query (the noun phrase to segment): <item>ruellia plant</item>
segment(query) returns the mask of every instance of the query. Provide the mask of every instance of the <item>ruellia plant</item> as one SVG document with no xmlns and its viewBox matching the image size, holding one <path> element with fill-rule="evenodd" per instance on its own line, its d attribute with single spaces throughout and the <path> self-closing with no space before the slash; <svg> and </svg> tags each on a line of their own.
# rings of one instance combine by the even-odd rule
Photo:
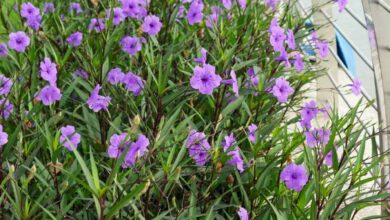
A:
<svg viewBox="0 0 390 220">
<path fill-rule="evenodd" d="M 353 219 L 361 209 L 378 205 L 390 195 L 381 189 L 381 161 L 386 154 L 378 150 L 376 140 L 378 132 L 370 122 L 361 123 L 358 117 L 371 103 L 362 99 L 343 116 L 329 103 L 319 103 L 306 97 L 312 81 L 322 74 L 318 64 L 329 57 L 328 43 L 306 22 L 311 18 L 299 16 L 295 1 L 262 0 L 106 0 L 45 1 L 1 0 L 0 5 L 0 117 L 0 219 L 324 219 Z M 344 86 L 360 97 L 360 82 L 356 79 L 353 84 Z M 338 1 L 341 12 L 348 1 Z"/>
</svg>

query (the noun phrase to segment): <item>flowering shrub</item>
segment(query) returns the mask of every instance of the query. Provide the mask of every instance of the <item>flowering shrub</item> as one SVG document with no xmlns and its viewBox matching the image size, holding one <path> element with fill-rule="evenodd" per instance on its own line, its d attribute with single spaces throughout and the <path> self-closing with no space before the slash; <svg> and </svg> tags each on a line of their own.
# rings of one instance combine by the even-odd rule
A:
<svg viewBox="0 0 390 220">
<path fill-rule="evenodd" d="M 379 188 L 367 188 L 380 178 L 379 166 L 383 155 L 377 151 L 373 129 L 363 128 L 355 117 L 367 107 L 362 100 L 345 115 L 340 115 L 326 103 L 317 103 L 306 98 L 307 85 L 320 74 L 302 46 L 311 46 L 319 58 L 325 59 L 329 56 L 328 43 L 314 32 L 296 12 L 294 0 L 283 3 L 277 0 L 167 0 L 163 1 L 149 0 L 92 0 L 43 2 L 36 0 L 29 2 L 8 0 L 1 3 L 0 48 L 1 113 L 0 140 L 0 212 L 3 219 L 236 219 L 349 219 L 365 207 L 374 205 L 388 195 Z M 355 95 L 360 96 L 360 82 L 356 79 L 350 87 Z M 365 158 L 367 141 L 372 141 L 372 158 Z M 347 1 L 338 1 L 341 12 Z"/>
</svg>

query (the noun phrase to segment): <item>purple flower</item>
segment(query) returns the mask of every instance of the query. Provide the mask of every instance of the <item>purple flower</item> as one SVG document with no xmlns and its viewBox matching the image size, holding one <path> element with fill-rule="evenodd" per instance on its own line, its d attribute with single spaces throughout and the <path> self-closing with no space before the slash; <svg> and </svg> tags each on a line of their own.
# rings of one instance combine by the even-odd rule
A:
<svg viewBox="0 0 390 220">
<path fill-rule="evenodd" d="M 8 95 L 10 93 L 13 83 L 13 81 L 9 78 L 8 78 L 5 76 L 1 74 L 0 75 L 0 95 Z"/>
<path fill-rule="evenodd" d="M 294 56 L 295 60 L 294 61 L 294 66 L 297 72 L 299 73 L 303 71 L 304 67 L 304 63 L 302 57 L 299 53 L 296 53 Z"/>
<path fill-rule="evenodd" d="M 120 0 L 124 14 L 132 18 L 137 18 L 139 13 L 141 12 L 141 9 L 139 4 L 139 0 Z"/>
<path fill-rule="evenodd" d="M 329 142 L 330 134 L 330 130 L 325 130 L 322 128 L 316 128 L 310 131 L 305 131 L 304 133 L 306 137 L 306 144 L 310 147 L 312 148 L 318 145 L 321 145 L 321 143 L 324 147 Z"/>
<path fill-rule="evenodd" d="M 37 100 L 42 101 L 43 104 L 47 106 L 52 104 L 60 100 L 62 96 L 60 90 L 60 89 L 55 86 L 51 85 L 48 85 L 41 89 L 37 97 L 36 96 Z"/>
<path fill-rule="evenodd" d="M 60 139 L 60 143 L 70 151 L 72 151 L 77 148 L 77 147 L 80 142 L 80 134 L 77 133 L 74 126 L 68 125 L 64 127 L 63 127 L 60 129 L 61 133 Z"/>
<path fill-rule="evenodd" d="M 145 17 L 144 22 L 142 25 L 142 28 L 143 32 L 147 33 L 151 36 L 154 36 L 158 34 L 161 29 L 162 25 L 159 18 L 158 17 L 153 15 L 148 15 L 150 16 Z"/>
<path fill-rule="evenodd" d="M 230 135 L 227 135 L 225 136 L 223 142 L 222 140 L 222 145 L 225 152 L 236 143 L 235 137 L 234 136 L 232 132 Z"/>
<path fill-rule="evenodd" d="M 272 8 L 272 11 L 275 11 L 276 7 L 279 3 L 279 0 L 264 0 L 264 1 L 267 5 L 267 6 Z"/>
<path fill-rule="evenodd" d="M 311 34 L 311 40 L 315 43 L 317 43 L 319 41 L 317 32 L 315 31 L 314 30 Z"/>
<path fill-rule="evenodd" d="M 122 167 L 126 168 L 132 166 L 134 166 L 137 159 L 141 157 L 147 152 L 147 148 L 149 144 L 149 141 L 147 137 L 142 134 L 138 135 L 137 140 L 134 142 L 131 141 L 128 133 L 123 133 L 119 135 L 115 134 L 110 138 L 110 145 L 107 151 L 109 157 L 117 159 L 118 158 L 127 150 L 128 150 L 125 156 L 125 158 L 122 164 Z"/>
<path fill-rule="evenodd" d="M 67 39 L 68 44 L 74 47 L 76 47 L 80 46 L 83 38 L 83 34 L 80 32 L 74 32 L 76 33 L 72 33 Z"/>
<path fill-rule="evenodd" d="M 294 50 L 296 47 L 296 45 L 294 33 L 292 30 L 288 30 L 287 33 L 287 44 L 290 49 Z"/>
<path fill-rule="evenodd" d="M 13 104 L 9 102 L 10 101 L 5 98 L 2 98 L 0 101 L 0 117 L 5 118 L 3 119 L 8 119 L 13 110 L 14 106 Z"/>
<path fill-rule="evenodd" d="M 110 84 L 115 85 L 119 83 L 123 80 L 124 76 L 124 74 L 120 68 L 113 68 L 115 69 L 111 69 L 108 74 L 107 78 L 110 83 Z"/>
<path fill-rule="evenodd" d="M 254 71 L 254 68 L 249 68 L 246 73 L 248 73 L 246 74 L 250 77 L 249 82 L 250 80 L 249 85 L 246 86 L 248 87 L 253 87 L 257 88 L 259 83 L 259 80 L 257 76 Z"/>
<path fill-rule="evenodd" d="M 125 157 L 122 167 L 127 168 L 135 165 L 137 159 L 142 157 L 148 150 L 147 147 L 148 147 L 150 143 L 147 137 L 142 134 L 140 134 L 135 142 L 132 143 Z"/>
<path fill-rule="evenodd" d="M 272 88 L 271 93 L 277 98 L 278 102 L 283 103 L 287 102 L 288 96 L 292 94 L 294 91 L 295 90 L 291 87 L 290 86 L 289 82 L 283 77 L 280 77 L 275 80 L 275 84 Z"/>
<path fill-rule="evenodd" d="M 305 106 L 301 111 L 301 119 L 305 121 L 310 121 L 316 117 L 318 113 L 318 108 L 316 106 L 316 102 L 314 100 L 305 104 Z"/>
<path fill-rule="evenodd" d="M 311 127 L 311 120 L 302 120 L 301 118 L 300 123 L 301 127 L 305 130 L 307 130 L 311 129 L 312 125 Z"/>
<path fill-rule="evenodd" d="M 207 18 L 206 21 L 206 25 L 208 28 L 212 28 L 217 25 L 219 17 L 221 13 L 221 9 L 220 8 L 216 6 L 212 6 L 211 8 L 212 12 Z"/>
<path fill-rule="evenodd" d="M 298 192 L 302 190 L 302 189 L 306 184 L 308 180 L 308 177 L 307 172 L 304 166 L 302 165 L 297 165 L 293 163 L 291 163 L 282 170 L 280 177 L 283 182 L 284 180 L 284 182 L 289 189 L 294 190 Z"/>
<path fill-rule="evenodd" d="M 227 152 L 227 155 L 230 156 L 231 156 L 231 158 L 227 163 L 231 165 L 236 166 L 237 169 L 242 173 L 244 170 L 244 162 L 240 154 L 239 149 L 237 146 L 234 150 Z"/>
<path fill-rule="evenodd" d="M 356 77 L 353 81 L 352 86 L 351 84 L 351 89 L 352 93 L 356 96 L 359 96 L 361 93 L 361 83 L 359 79 L 357 78 Z"/>
<path fill-rule="evenodd" d="M 69 11 L 71 12 L 75 12 L 76 14 L 80 14 L 82 11 L 81 7 L 79 3 L 75 3 L 74 2 L 70 3 L 69 7 Z"/>
<path fill-rule="evenodd" d="M 276 19 L 273 19 L 273 20 L 269 29 L 270 37 L 270 43 L 273 47 L 275 51 L 281 52 L 284 51 L 284 42 L 286 38 L 286 36 L 284 33 L 284 29 L 280 27 Z"/>
<path fill-rule="evenodd" d="M 121 82 L 123 83 L 128 91 L 132 92 L 134 96 L 138 96 L 142 91 L 144 87 L 144 83 L 141 77 L 138 76 L 130 72 L 128 72 L 128 73 L 124 75 Z"/>
<path fill-rule="evenodd" d="M 339 8 L 339 12 L 342 12 L 345 8 L 348 3 L 348 0 L 337 0 L 337 3 Z"/>
<path fill-rule="evenodd" d="M 50 58 L 46 58 L 48 57 L 44 58 L 44 61 L 40 62 L 40 75 L 44 80 L 48 81 L 50 85 L 54 86 L 56 85 L 57 77 L 57 71 L 56 64 L 52 62 L 51 62 Z"/>
<path fill-rule="evenodd" d="M 280 55 L 275 59 L 278 61 L 282 62 L 285 67 L 286 68 L 290 68 L 291 66 L 291 64 L 289 60 L 289 54 L 283 49 L 280 53 Z"/>
<path fill-rule="evenodd" d="M 267 6 L 272 8 L 272 9 L 274 12 L 279 2 L 279 0 L 265 0 L 265 2 Z"/>
<path fill-rule="evenodd" d="M 237 214 L 240 218 L 240 220 L 249 220 L 248 213 L 246 209 L 242 207 L 241 206 L 237 212 Z"/>
<path fill-rule="evenodd" d="M 119 135 L 115 134 L 110 138 L 110 144 L 107 150 L 108 156 L 111 158 L 119 158 L 124 151 L 130 146 L 130 141 L 128 140 L 128 136 L 130 136 L 126 133 L 123 133 Z"/>
<path fill-rule="evenodd" d="M 123 12 L 123 9 L 121 8 L 114 8 L 113 10 L 112 8 L 113 14 L 113 24 L 114 26 L 118 25 L 123 21 L 124 21 L 126 17 Z M 107 15 L 107 20 L 109 20 L 111 16 L 111 10 L 108 10 Z"/>
<path fill-rule="evenodd" d="M 40 27 L 41 23 L 42 17 L 41 15 L 39 15 L 32 17 L 28 17 L 26 21 L 26 22 L 28 26 L 36 31 L 38 31 Z"/>
<path fill-rule="evenodd" d="M 24 33 L 26 32 L 19 31 L 18 32 L 14 32 L 9 34 L 9 39 L 8 44 L 9 48 L 13 49 L 18 52 L 24 52 L 27 46 L 29 46 L 30 42 L 30 38 Z"/>
<path fill-rule="evenodd" d="M 257 137 L 256 132 L 257 134 L 257 127 L 258 129 L 257 125 L 253 124 L 251 124 L 248 128 L 248 137 L 251 142 L 255 144 L 257 141 Z"/>
<path fill-rule="evenodd" d="M 91 19 L 90 23 L 88 27 L 88 28 L 90 31 L 94 30 L 98 33 L 99 33 L 103 30 L 105 29 L 105 25 L 103 20 L 99 18 L 95 18 Z"/>
<path fill-rule="evenodd" d="M 82 69 L 78 69 L 74 71 L 73 75 L 76 77 L 80 77 L 84 79 L 88 79 L 89 78 L 89 74 L 84 70 Z"/>
<path fill-rule="evenodd" d="M 331 149 L 327 154 L 324 159 L 324 163 L 328 166 L 331 167 L 333 164 L 333 152 Z M 337 151 L 336 154 L 337 156 Z"/>
<path fill-rule="evenodd" d="M 190 25 L 192 25 L 196 23 L 200 23 L 202 21 L 203 17 L 203 11 L 204 5 L 202 1 L 200 0 L 196 0 L 192 2 L 189 9 L 187 13 L 187 19 Z"/>
<path fill-rule="evenodd" d="M 246 8 L 247 0 L 237 0 L 239 5 L 241 9 L 245 9 Z"/>
<path fill-rule="evenodd" d="M 95 112 L 98 112 L 103 109 L 103 110 L 107 111 L 108 110 L 108 106 L 111 100 L 111 97 L 99 95 L 99 90 L 100 92 L 101 87 L 98 83 L 87 100 L 87 104 L 89 105 L 89 108 Z"/>
<path fill-rule="evenodd" d="M 0 57 L 4 57 L 8 55 L 8 49 L 6 44 L 4 43 L 0 43 Z"/>
<path fill-rule="evenodd" d="M 201 56 L 200 58 L 196 58 L 192 61 L 199 63 L 203 65 L 206 64 L 207 60 L 207 50 L 205 48 L 201 48 Z"/>
<path fill-rule="evenodd" d="M 233 81 L 232 87 L 233 89 L 233 91 L 236 97 L 240 96 L 239 95 L 239 90 L 237 80 L 236 74 L 234 70 L 231 70 L 230 74 Z"/>
<path fill-rule="evenodd" d="M 211 147 L 207 140 L 205 133 L 201 132 L 198 132 L 194 130 L 191 130 L 189 135 L 187 141 L 186 145 L 189 151 L 190 156 L 193 158 L 198 166 L 202 166 L 206 164 L 208 162 L 209 158 L 208 152 L 211 148 Z"/>
<path fill-rule="evenodd" d="M 190 82 L 192 88 L 198 90 L 201 94 L 210 95 L 212 94 L 213 90 L 219 86 L 222 80 L 220 76 L 216 74 L 215 73 L 215 67 L 211 65 L 207 64 L 206 64 L 202 67 L 196 66 L 194 69 L 193 77 L 192 75 Z"/>
<path fill-rule="evenodd" d="M 184 16 L 185 7 L 182 5 L 180 5 L 178 11 L 176 15 L 176 19 L 178 22 L 179 18 L 185 17 Z"/>
<path fill-rule="evenodd" d="M 8 142 L 8 135 L 7 133 L 3 131 L 3 127 L 4 126 L 0 125 L 0 148 Z"/>
<path fill-rule="evenodd" d="M 131 37 L 127 36 L 123 38 L 122 38 L 121 42 L 122 50 L 127 53 L 131 55 L 135 55 L 137 52 L 141 51 L 142 47 L 142 45 L 140 39 L 137 37 Z"/>
<path fill-rule="evenodd" d="M 317 47 L 319 55 L 321 59 L 325 59 L 329 54 L 329 50 L 328 43 L 325 41 L 318 41 L 317 43 Z"/>
<path fill-rule="evenodd" d="M 232 0 L 221 0 L 222 3 L 227 10 L 230 10 L 232 7 Z"/>
<path fill-rule="evenodd" d="M 232 88 L 235 95 L 237 98 L 239 95 L 239 91 L 237 79 L 235 71 L 232 69 L 230 73 L 231 79 L 227 80 L 222 80 L 221 83 L 228 85 L 232 85 Z"/>
<path fill-rule="evenodd" d="M 39 15 L 40 13 L 39 9 L 32 4 L 33 3 L 28 2 L 27 3 L 23 3 L 21 6 L 21 16 L 27 19 L 31 17 L 35 17 Z"/>
<path fill-rule="evenodd" d="M 46 3 L 45 3 L 43 11 L 45 14 L 53 13 L 55 11 L 55 7 L 53 3 L 49 2 L 48 2 Z"/>
</svg>

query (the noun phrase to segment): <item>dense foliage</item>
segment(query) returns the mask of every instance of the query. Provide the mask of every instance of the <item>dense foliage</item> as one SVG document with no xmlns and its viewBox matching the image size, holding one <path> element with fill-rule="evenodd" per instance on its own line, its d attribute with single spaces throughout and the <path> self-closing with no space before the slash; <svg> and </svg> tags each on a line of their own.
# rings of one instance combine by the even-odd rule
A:
<svg viewBox="0 0 390 220">
<path fill-rule="evenodd" d="M 357 117 L 369 104 L 362 100 L 344 116 L 327 103 L 318 103 L 305 97 L 310 83 L 321 74 L 317 64 L 329 56 L 328 44 L 306 22 L 310 17 L 300 17 L 295 1 L 261 0 L 148 0 L 81 0 L 77 2 L 57 1 L 50 3 L 37 0 L 9 0 L 0 2 L 0 93 L 1 97 L 0 164 L 0 219 L 270 219 L 351 219 L 361 209 L 374 205 L 387 196 L 374 182 L 380 181 L 380 163 L 384 154 L 379 153 L 375 139 L 377 133 L 368 122 L 363 128 Z M 360 96 L 360 82 L 356 80 L 349 86 L 354 94 Z M 347 2 L 338 0 L 341 12 Z M 366 152 L 373 152 L 366 158 Z"/>
</svg>

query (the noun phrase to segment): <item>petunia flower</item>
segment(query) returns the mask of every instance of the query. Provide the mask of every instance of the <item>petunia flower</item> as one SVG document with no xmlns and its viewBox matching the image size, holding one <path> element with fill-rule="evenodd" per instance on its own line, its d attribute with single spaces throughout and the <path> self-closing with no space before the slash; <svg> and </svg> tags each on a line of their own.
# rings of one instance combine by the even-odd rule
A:
<svg viewBox="0 0 390 220">
<path fill-rule="evenodd" d="M 283 169 L 280 176 L 281 180 L 285 183 L 288 188 L 297 192 L 301 191 L 306 184 L 308 180 L 308 177 L 306 169 L 303 165 L 297 165 L 293 163 L 291 163 Z"/>
<path fill-rule="evenodd" d="M 121 82 L 122 82 L 123 79 L 125 74 L 124 74 L 120 68 L 113 68 L 115 69 L 111 69 L 108 74 L 107 79 L 108 80 L 110 84 L 115 85 Z"/>
<path fill-rule="evenodd" d="M 89 108 L 95 112 L 98 112 L 103 109 L 103 110 L 108 111 L 108 106 L 111 100 L 111 97 L 107 96 L 103 96 L 99 95 L 99 90 L 100 92 L 101 86 L 98 84 L 97 84 L 87 101 Z"/>
<path fill-rule="evenodd" d="M 92 31 L 94 30 L 95 31 L 98 33 L 99 33 L 105 29 L 105 25 L 103 20 L 99 18 L 93 18 L 93 20 L 92 18 L 88 27 L 89 30 Z"/>
<path fill-rule="evenodd" d="M 275 11 L 278 4 L 280 0 L 264 0 L 265 4 L 269 7 L 271 7 L 273 11 Z"/>
<path fill-rule="evenodd" d="M 0 57 L 4 57 L 8 55 L 8 51 L 9 52 L 6 44 L 4 43 L 0 43 Z"/>
<path fill-rule="evenodd" d="M 131 55 L 135 55 L 137 52 L 141 51 L 142 47 L 142 45 L 140 39 L 137 37 L 131 37 L 127 36 L 123 38 L 122 39 L 120 43 L 121 43 L 122 51 L 123 51 Z"/>
<path fill-rule="evenodd" d="M 122 8 L 117 8 L 119 7 L 112 9 L 113 13 L 112 18 L 112 24 L 115 26 L 119 25 L 120 23 L 124 21 L 126 17 L 124 13 Z M 111 17 L 111 9 L 108 9 L 107 14 L 107 19 L 108 21 Z"/>
<path fill-rule="evenodd" d="M 294 64 L 295 70 L 299 73 L 303 71 L 304 69 L 304 64 L 301 54 L 297 53 L 294 55 L 295 61 L 294 59 Z"/>
<path fill-rule="evenodd" d="M 357 96 L 361 95 L 361 83 L 359 79 L 357 78 L 356 77 L 353 81 L 352 85 L 351 86 L 351 90 L 354 95 Z"/>
<path fill-rule="evenodd" d="M 197 63 L 199 63 L 203 65 L 206 64 L 207 60 L 207 50 L 205 48 L 201 48 L 201 57 L 199 58 L 195 58 L 193 61 Z"/>
<path fill-rule="evenodd" d="M 50 58 L 47 58 L 47 57 L 41 62 L 40 63 L 40 75 L 42 78 L 43 79 L 49 82 L 49 84 L 54 86 L 56 85 L 57 77 L 57 67 L 55 63 L 51 62 Z"/>
<path fill-rule="evenodd" d="M 300 111 L 301 117 L 301 119 L 306 121 L 310 121 L 316 117 L 318 113 L 318 109 L 314 100 L 311 101 L 306 103 L 304 108 Z"/>
<path fill-rule="evenodd" d="M 43 12 L 46 14 L 53 13 L 55 11 L 55 7 L 53 3 L 52 2 L 48 2 L 44 4 Z"/>
<path fill-rule="evenodd" d="M 69 10 L 70 12 L 74 12 L 76 14 L 80 14 L 82 12 L 81 5 L 79 3 L 71 2 L 69 6 Z"/>
<path fill-rule="evenodd" d="M 24 18 L 29 19 L 27 18 L 38 16 L 40 13 L 39 8 L 35 7 L 31 2 L 29 2 L 21 4 L 21 10 L 20 15 Z"/>
<path fill-rule="evenodd" d="M 158 17 L 153 15 L 149 15 L 144 18 L 144 22 L 142 25 L 142 31 L 149 34 L 150 36 L 154 36 L 158 34 L 160 32 L 162 25 L 159 18 Z"/>
<path fill-rule="evenodd" d="M 290 85 L 288 81 L 283 77 L 280 77 L 275 80 L 275 84 L 272 88 L 271 93 L 277 98 L 278 102 L 283 103 L 287 102 L 288 96 L 292 94 L 294 91 L 294 90 Z"/>
<path fill-rule="evenodd" d="M 68 125 L 66 126 L 65 126 L 60 129 L 61 133 L 60 139 L 60 143 L 66 148 L 70 151 L 72 151 L 77 148 L 77 147 L 80 142 L 81 137 L 80 134 L 77 133 L 74 126 Z"/>
<path fill-rule="evenodd" d="M 241 206 L 237 212 L 237 214 L 240 218 L 240 220 L 249 220 L 249 218 L 247 210 L 242 207 Z"/>
<path fill-rule="evenodd" d="M 202 1 L 200 0 L 194 0 L 191 4 L 189 9 L 187 13 L 187 18 L 188 22 L 190 25 L 194 25 L 194 24 L 202 22 L 203 16 L 203 11 L 204 5 Z"/>
<path fill-rule="evenodd" d="M 25 32 L 19 31 L 18 32 L 10 33 L 9 36 L 8 47 L 18 52 L 24 52 L 27 47 L 30 43 L 30 39 L 26 34 Z"/>
<path fill-rule="evenodd" d="M 139 136 L 138 134 L 137 140 L 130 145 L 130 148 L 127 153 L 123 162 L 122 167 L 127 168 L 135 165 L 137 159 L 141 158 L 148 150 L 147 147 L 148 147 L 150 143 L 148 139 L 145 135 L 141 134 Z"/>
<path fill-rule="evenodd" d="M 330 135 L 330 130 L 326 130 L 322 128 L 317 128 L 307 131 L 304 132 L 306 138 L 306 142 L 307 146 L 312 148 L 318 145 L 326 146 L 329 141 Z"/>
<path fill-rule="evenodd" d="M 273 19 L 271 23 L 271 25 L 269 29 L 270 37 L 270 43 L 273 47 L 274 51 L 281 52 L 285 50 L 284 47 L 284 41 L 286 40 L 286 36 L 284 32 L 284 29 L 280 27 L 276 19 Z"/>
<path fill-rule="evenodd" d="M 7 133 L 3 131 L 3 127 L 4 126 L 0 125 L 0 150 L 7 142 L 8 144 L 8 135 Z"/>
<path fill-rule="evenodd" d="M 318 41 L 317 43 L 317 47 L 319 55 L 321 59 L 325 59 L 329 54 L 329 47 L 327 42 L 325 41 Z"/>
<path fill-rule="evenodd" d="M 288 30 L 287 33 L 287 41 L 286 39 L 287 44 L 290 49 L 295 50 L 296 46 L 295 38 L 294 33 L 292 30 Z"/>
<path fill-rule="evenodd" d="M 37 100 L 42 101 L 43 104 L 47 106 L 52 104 L 60 100 L 62 96 L 59 88 L 58 88 L 54 85 L 48 85 L 41 89 L 37 97 L 36 96 Z"/>
<path fill-rule="evenodd" d="M 11 103 L 10 103 L 8 99 L 4 98 L 3 97 L 0 101 L 0 117 L 1 117 L 7 120 L 10 116 L 14 108 L 14 105 Z"/>
<path fill-rule="evenodd" d="M 13 83 L 13 81 L 9 78 L 8 78 L 5 76 L 1 74 L 0 75 L 0 95 L 8 95 L 10 93 Z"/>
<path fill-rule="evenodd" d="M 219 87 L 220 84 L 222 79 L 219 75 L 215 74 L 215 67 L 211 65 L 207 64 L 206 64 L 202 67 L 197 66 L 194 68 L 194 72 L 191 78 L 190 83 L 192 88 L 198 90 L 201 94 L 210 95 L 211 95 L 214 89 L 218 87 Z"/>
<path fill-rule="evenodd" d="M 209 160 L 209 156 L 208 152 L 211 148 L 210 144 L 207 141 L 207 139 L 205 133 L 201 132 L 197 132 L 196 130 L 191 130 L 191 131 L 186 142 L 186 145 L 189 151 L 190 156 L 193 158 L 198 166 L 202 166 L 206 164 Z"/>
<path fill-rule="evenodd" d="M 224 7 L 228 10 L 230 10 L 232 7 L 232 0 L 221 0 L 222 3 Z"/>
<path fill-rule="evenodd" d="M 71 34 L 67 39 L 68 44 L 74 47 L 76 47 L 80 46 L 83 38 L 83 34 L 80 32 L 75 32 Z"/>
<path fill-rule="evenodd" d="M 128 91 L 132 92 L 134 96 L 138 96 L 142 91 L 144 87 L 144 83 L 141 77 L 138 76 L 133 73 L 129 72 L 128 73 L 124 75 L 121 81 L 125 86 Z"/>
<path fill-rule="evenodd" d="M 257 125 L 253 124 L 251 124 L 250 126 L 249 124 L 248 131 L 248 138 L 251 142 L 255 144 L 257 141 L 257 137 L 256 132 L 257 134 L 257 127 L 258 129 Z"/>
<path fill-rule="evenodd" d="M 348 3 L 348 0 L 336 0 L 338 5 L 339 11 L 340 12 L 342 12 L 345 8 Z"/>
</svg>

